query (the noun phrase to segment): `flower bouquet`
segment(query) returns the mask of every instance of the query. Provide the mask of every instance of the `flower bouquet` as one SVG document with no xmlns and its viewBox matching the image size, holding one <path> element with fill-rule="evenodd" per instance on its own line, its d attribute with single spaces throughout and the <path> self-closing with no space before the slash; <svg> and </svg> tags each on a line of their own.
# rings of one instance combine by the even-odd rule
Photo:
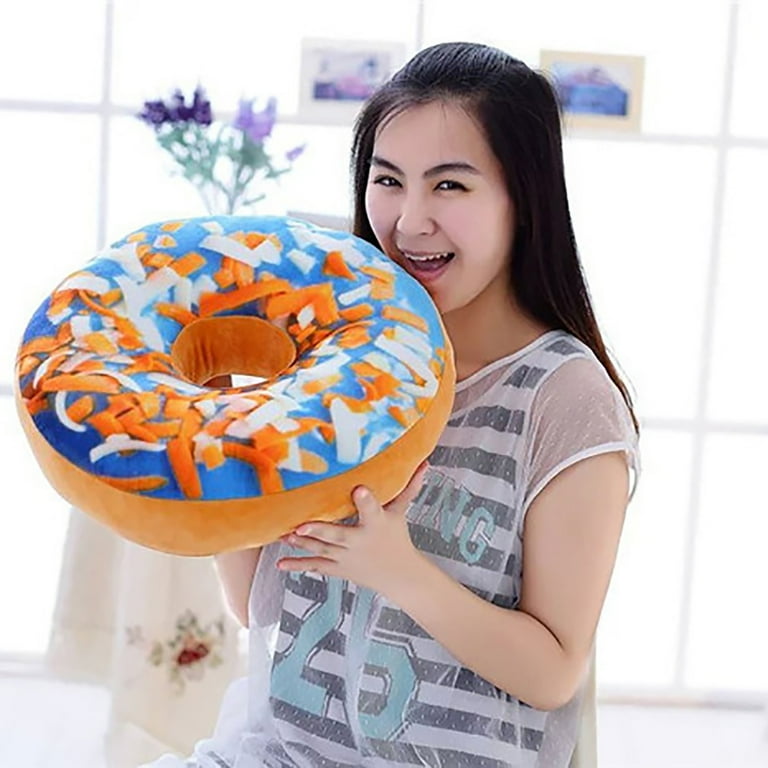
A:
<svg viewBox="0 0 768 768">
<path fill-rule="evenodd" d="M 187 104 L 181 90 L 175 90 L 169 103 L 162 100 L 146 101 L 138 117 L 153 128 L 159 145 L 170 154 L 184 177 L 196 186 L 209 214 L 232 214 L 263 199 L 267 192 L 254 190 L 265 182 L 272 182 L 291 169 L 294 162 L 304 149 L 303 145 L 287 151 L 278 166 L 265 146 L 275 125 L 277 113 L 277 100 L 271 97 L 262 111 L 254 111 L 253 100 L 241 100 L 233 122 L 215 125 L 211 105 L 200 85 L 194 92 L 191 104 Z"/>
</svg>

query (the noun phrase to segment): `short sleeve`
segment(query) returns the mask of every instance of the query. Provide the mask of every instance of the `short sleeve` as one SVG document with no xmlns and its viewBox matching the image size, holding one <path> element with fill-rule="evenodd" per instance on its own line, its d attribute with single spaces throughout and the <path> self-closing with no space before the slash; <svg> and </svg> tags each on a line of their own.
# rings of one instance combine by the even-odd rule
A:
<svg viewBox="0 0 768 768">
<path fill-rule="evenodd" d="M 567 360 L 542 383 L 532 403 L 529 427 L 529 443 L 526 462 L 523 514 L 543 488 L 563 470 L 581 460 L 604 453 L 621 452 L 625 456 L 630 477 L 630 499 L 634 492 L 640 467 L 636 431 L 628 408 L 619 391 L 598 361 L 588 357 Z"/>
</svg>

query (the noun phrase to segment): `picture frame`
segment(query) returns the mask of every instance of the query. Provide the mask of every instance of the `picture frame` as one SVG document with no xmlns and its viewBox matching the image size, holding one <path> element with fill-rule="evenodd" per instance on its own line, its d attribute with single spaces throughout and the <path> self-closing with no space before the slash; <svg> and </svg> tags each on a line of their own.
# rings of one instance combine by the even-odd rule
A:
<svg viewBox="0 0 768 768">
<path fill-rule="evenodd" d="M 324 124 L 351 125 L 364 102 L 376 88 L 388 79 L 406 61 L 406 45 L 398 42 L 355 41 L 313 38 L 302 39 L 301 52 L 299 115 L 303 119 Z"/>
<path fill-rule="evenodd" d="M 575 129 L 640 132 L 641 128 L 644 75 L 644 57 L 590 52 L 541 50 L 539 68 L 550 75 L 557 91 L 567 127 Z"/>
</svg>

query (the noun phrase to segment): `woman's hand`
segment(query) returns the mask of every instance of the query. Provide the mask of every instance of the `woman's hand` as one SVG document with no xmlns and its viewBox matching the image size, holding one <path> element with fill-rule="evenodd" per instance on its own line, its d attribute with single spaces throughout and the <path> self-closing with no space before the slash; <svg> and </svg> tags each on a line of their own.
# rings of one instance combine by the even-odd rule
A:
<svg viewBox="0 0 768 768">
<path fill-rule="evenodd" d="M 404 490 L 387 505 L 382 506 L 369 489 L 360 485 L 353 491 L 352 498 L 358 512 L 358 524 L 353 526 L 335 523 L 313 522 L 303 524 L 294 533 L 283 536 L 282 540 L 290 545 L 308 551 L 308 557 L 284 558 L 278 562 L 278 569 L 297 572 L 309 571 L 345 579 L 388 596 L 395 592 L 413 570 L 409 567 L 422 557 L 411 541 L 405 516 L 409 505 L 419 492 L 428 465 L 425 461 L 418 468 Z"/>
</svg>

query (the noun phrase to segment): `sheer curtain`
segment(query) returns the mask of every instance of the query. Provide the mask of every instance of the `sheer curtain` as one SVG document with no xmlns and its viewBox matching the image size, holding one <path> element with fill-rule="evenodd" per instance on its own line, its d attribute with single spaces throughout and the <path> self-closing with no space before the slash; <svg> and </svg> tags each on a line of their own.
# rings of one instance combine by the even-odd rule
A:
<svg viewBox="0 0 768 768">
<path fill-rule="evenodd" d="M 106 768 L 132 768 L 165 752 L 190 754 L 196 741 L 212 733 L 225 688 L 245 668 L 238 652 L 238 625 L 228 612 L 211 558 L 178 557 L 148 549 L 123 539 L 78 510 L 71 511 L 46 662 L 49 674 L 60 679 L 106 686 L 111 693 L 111 708 L 105 746 Z"/>
</svg>

